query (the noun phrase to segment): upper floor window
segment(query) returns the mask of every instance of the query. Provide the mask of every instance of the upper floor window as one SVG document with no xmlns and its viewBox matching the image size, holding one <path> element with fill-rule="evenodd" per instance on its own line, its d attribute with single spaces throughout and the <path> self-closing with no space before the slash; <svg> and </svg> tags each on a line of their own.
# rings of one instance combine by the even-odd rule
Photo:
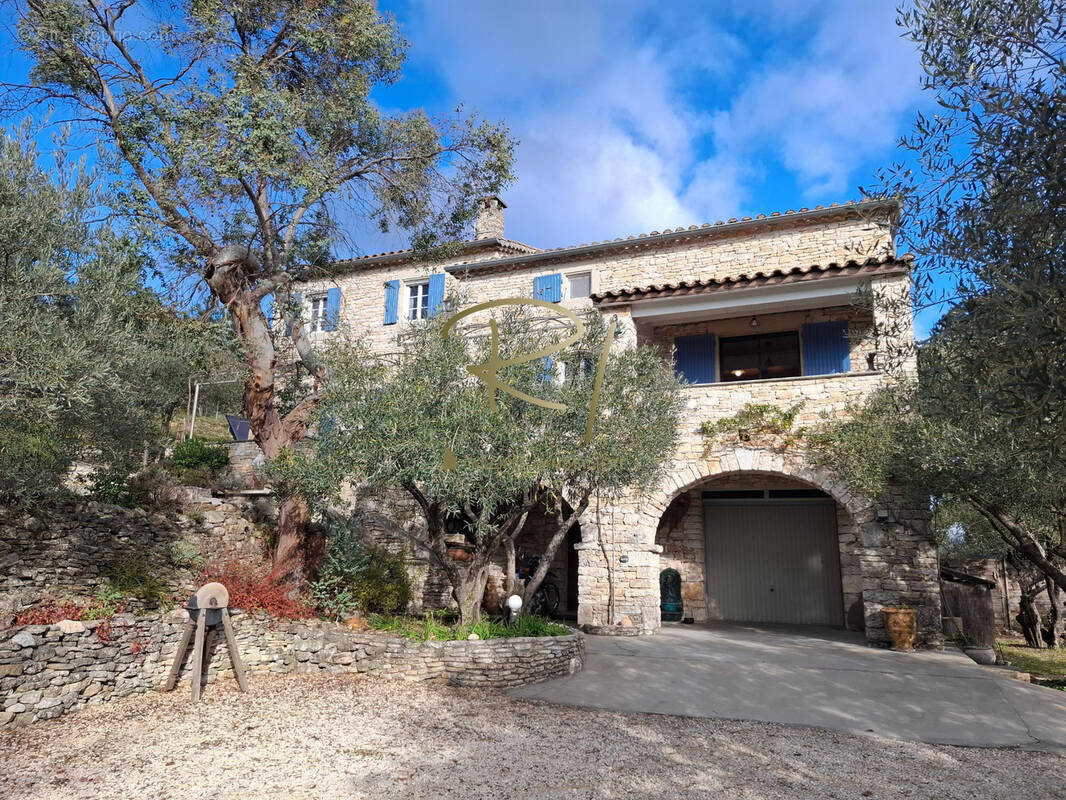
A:
<svg viewBox="0 0 1066 800">
<path fill-rule="evenodd" d="M 408 295 L 407 318 L 411 320 L 422 320 L 428 318 L 429 314 L 429 281 L 423 281 L 415 282 L 407 284 Z"/>
<path fill-rule="evenodd" d="M 726 338 L 722 338 L 719 343 L 720 377 L 722 381 L 738 381 L 801 376 L 800 340 L 798 332 L 791 331 Z"/>
<path fill-rule="evenodd" d="M 310 309 L 309 330 L 312 332 L 324 331 L 330 328 L 327 326 L 328 312 L 328 302 L 326 293 L 310 296 L 308 301 Z"/>
<path fill-rule="evenodd" d="M 591 272 L 583 272 L 579 273 L 573 273 L 566 276 L 567 298 L 573 300 L 587 298 L 590 296 L 592 289 L 592 276 Z"/>
</svg>

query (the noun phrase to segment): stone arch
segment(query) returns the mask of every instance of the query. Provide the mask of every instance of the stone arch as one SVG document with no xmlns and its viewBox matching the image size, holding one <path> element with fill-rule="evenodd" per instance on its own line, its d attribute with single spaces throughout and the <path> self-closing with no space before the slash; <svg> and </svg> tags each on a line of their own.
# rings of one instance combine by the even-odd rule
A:
<svg viewBox="0 0 1066 800">
<path fill-rule="evenodd" d="M 768 475 L 791 478 L 823 491 L 846 509 L 859 525 L 874 517 L 871 499 L 852 494 L 841 477 L 829 469 L 811 463 L 801 455 L 754 447 L 738 447 L 734 449 L 712 452 L 707 458 L 672 469 L 656 489 L 647 496 L 645 506 L 647 512 L 657 518 L 662 515 L 674 498 L 702 483 L 731 474 L 756 475 Z"/>
</svg>

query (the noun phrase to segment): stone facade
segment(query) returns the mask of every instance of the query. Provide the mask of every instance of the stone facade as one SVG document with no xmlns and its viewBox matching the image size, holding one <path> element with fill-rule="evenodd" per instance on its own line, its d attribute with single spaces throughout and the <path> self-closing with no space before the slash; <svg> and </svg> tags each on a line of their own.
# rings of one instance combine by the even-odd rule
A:
<svg viewBox="0 0 1066 800">
<path fill-rule="evenodd" d="M 881 608 L 905 602 L 920 609 L 921 639 L 935 645 L 940 637 L 937 558 L 924 509 L 901 500 L 888 508 L 850 494 L 843 479 L 813 464 L 800 449 L 782 453 L 773 447 L 731 446 L 709 452 L 700 425 L 733 415 L 747 403 L 789 407 L 802 402 L 797 425 L 812 425 L 841 415 L 880 386 L 916 372 L 907 258 L 894 256 L 895 205 L 870 201 L 660 232 L 546 252 L 502 238 L 502 227 L 492 227 L 493 236 L 464 245 L 458 255 L 427 268 L 402 252 L 354 260 L 331 280 L 307 283 L 303 297 L 338 286 L 342 292 L 339 330 L 316 336 L 352 337 L 382 354 L 394 349 L 396 337 L 418 322 L 404 319 L 403 288 L 433 272 L 445 272 L 446 294 L 464 305 L 494 299 L 531 296 L 535 277 L 561 272 L 564 286 L 562 305 L 576 309 L 595 308 L 619 320 L 618 349 L 644 342 L 659 347 L 668 359 L 675 336 L 710 332 L 719 337 L 796 330 L 808 322 L 847 322 L 850 368 L 835 374 L 685 386 L 681 442 L 658 489 L 643 495 L 627 491 L 598 496 L 580 521 L 581 541 L 577 543 L 578 621 L 585 629 L 652 632 L 659 627 L 659 572 L 670 564 L 682 572 L 687 616 L 705 618 L 700 503 L 690 503 L 692 516 L 662 542 L 656 537 L 666 508 L 682 493 L 693 497 L 715 481 L 738 481 L 763 488 L 777 481 L 821 489 L 836 502 L 841 590 L 847 620 L 876 644 L 886 641 Z M 386 281 L 401 281 L 400 322 L 383 325 Z M 570 297 L 569 279 L 588 274 L 592 297 Z"/>
<path fill-rule="evenodd" d="M 212 497 L 207 490 L 184 488 L 181 500 L 181 512 L 155 513 L 87 501 L 73 502 L 32 512 L 0 507 L 0 617 L 6 617 L 48 598 L 87 600 L 108 585 L 107 569 L 127 558 L 148 559 L 165 574 L 169 590 L 180 594 L 193 592 L 203 566 L 234 561 L 261 561 L 266 550 L 259 526 L 273 514 L 269 501 L 224 500 Z"/>
<path fill-rule="evenodd" d="M 479 641 L 417 642 L 370 632 L 356 632 L 336 624 L 311 621 L 290 622 L 235 615 L 234 625 L 239 652 L 252 681 L 257 673 L 361 673 L 401 680 L 443 682 L 485 688 L 502 688 L 536 682 L 576 672 L 584 665 L 585 640 L 580 633 L 553 637 L 496 639 Z M 53 718 L 85 704 L 102 702 L 141 692 L 159 690 L 164 684 L 188 615 L 183 609 L 164 615 L 141 616 L 120 615 L 104 623 L 65 621 L 49 626 L 27 626 L 0 631 L 0 725 L 22 725 Z M 228 654 L 220 637 L 210 649 L 205 682 L 233 678 Z M 176 691 L 187 692 L 192 658 L 187 659 Z"/>
</svg>

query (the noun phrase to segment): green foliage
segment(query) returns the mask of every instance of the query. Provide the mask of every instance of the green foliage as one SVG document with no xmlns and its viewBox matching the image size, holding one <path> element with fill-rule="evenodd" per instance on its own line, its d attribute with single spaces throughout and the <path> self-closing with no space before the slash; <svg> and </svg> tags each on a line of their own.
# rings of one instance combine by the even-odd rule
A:
<svg viewBox="0 0 1066 800">
<path fill-rule="evenodd" d="M 127 507 L 131 507 L 127 486 L 129 479 L 129 468 L 119 465 L 108 468 L 97 469 L 91 477 L 89 490 L 92 498 L 99 502 Z"/>
<path fill-rule="evenodd" d="M 110 198 L 90 190 L 91 175 L 66 163 L 61 147 L 51 168 L 42 167 L 29 126 L 10 136 L 0 136 L 0 250 L 4 255 L 0 278 L 0 451 L 0 501 L 28 503 L 63 491 L 62 481 L 74 461 L 80 458 L 118 470 L 161 444 L 164 420 L 185 395 L 187 376 L 211 361 L 233 338 L 224 326 L 184 317 L 145 285 L 145 273 L 152 267 L 137 241 L 93 220 Z"/>
<path fill-rule="evenodd" d="M 31 67 L 14 101 L 24 108 L 27 101 L 61 107 L 93 133 L 116 192 L 108 206 L 168 254 L 172 268 L 162 275 L 173 288 L 183 290 L 203 278 L 219 305 L 244 321 L 237 327 L 248 364 L 267 388 L 285 325 L 271 325 L 259 303 L 272 295 L 279 315 L 293 323 L 288 334 L 306 367 L 323 381 L 327 376 L 291 300 L 292 280 L 330 272 L 333 246 L 342 235 L 336 218 L 354 214 L 381 230 L 405 230 L 419 255 L 435 254 L 468 231 L 478 196 L 497 193 L 511 178 L 513 142 L 505 127 L 459 110 L 433 119 L 422 110 L 388 113 L 372 98 L 375 90 L 399 80 L 407 46 L 394 19 L 367 0 L 326 0 L 314 3 L 240 3 L 229 0 L 189 0 L 145 14 L 137 4 L 115 0 L 90 6 L 76 0 L 52 0 L 43 3 L 16 1 L 12 6 L 15 36 Z M 287 397 L 277 406 L 269 388 L 254 400 L 288 412 L 295 404 Z M 292 429 L 276 424 L 269 433 L 273 438 L 292 439 Z M 220 269 L 204 266 L 222 256 Z"/>
<path fill-rule="evenodd" d="M 167 548 L 167 557 L 175 566 L 196 569 L 203 569 L 205 562 L 201 542 L 194 538 L 187 538 L 172 541 Z"/>
<path fill-rule="evenodd" d="M 130 476 L 126 484 L 126 493 L 129 506 L 135 508 L 142 508 L 155 512 L 176 511 L 180 506 L 177 495 L 177 486 L 171 473 L 162 465 L 156 464 Z"/>
<path fill-rule="evenodd" d="M 493 353 L 484 318 L 467 318 L 443 337 L 444 314 L 403 331 L 396 356 L 373 355 L 363 347 L 342 342 L 326 354 L 333 373 L 316 416 L 318 435 L 314 449 L 284 455 L 272 464 L 275 487 L 283 494 L 298 494 L 319 504 L 336 497 L 344 483 L 352 480 L 377 489 L 400 486 L 417 501 L 426 519 L 425 533 L 417 534 L 416 546 L 436 559 L 449 575 L 462 614 L 477 616 L 484 580 L 479 566 L 516 534 L 524 513 L 539 506 L 556 515 L 565 530 L 567 515 L 585 510 L 593 492 L 654 485 L 676 445 L 681 402 L 679 382 L 654 348 L 612 349 L 603 366 L 603 379 L 588 435 L 595 380 L 578 369 L 567 370 L 565 379 L 545 375 L 545 363 L 538 358 L 500 368 L 498 379 L 516 392 L 563 406 L 549 409 L 499 389 L 491 402 L 484 383 L 473 380 L 467 366 L 486 363 Z M 558 343 L 575 332 L 572 322 L 511 305 L 491 312 L 498 332 L 498 356 L 509 361 Z M 587 313 L 583 335 L 554 355 L 554 363 L 598 363 L 609 325 L 598 312 Z M 458 521 L 473 546 L 473 558 L 461 565 L 442 556 L 446 528 Z M 444 460 L 448 451 L 456 457 L 453 469 Z"/>
<path fill-rule="evenodd" d="M 180 473 L 204 469 L 213 474 L 227 465 L 229 458 L 226 446 L 210 444 L 201 439 L 195 437 L 186 440 L 175 445 L 170 460 L 172 464 Z"/>
<path fill-rule="evenodd" d="M 316 608 L 332 619 L 343 619 L 358 613 L 395 613 L 406 609 L 411 599 L 410 582 L 403 557 L 395 554 L 384 548 L 367 543 L 347 521 L 327 516 L 328 543 L 326 554 L 318 579 L 308 584 L 311 599 Z"/>
<path fill-rule="evenodd" d="M 109 582 L 110 588 L 117 595 L 136 598 L 144 602 L 150 608 L 161 607 L 168 608 L 172 603 L 172 598 L 159 560 L 149 553 L 136 552 L 124 555 L 106 566 L 102 572 Z"/>
<path fill-rule="evenodd" d="M 441 335 L 442 320 L 438 318 L 412 329 L 402 340 L 398 360 L 344 347 L 331 352 L 334 376 L 317 417 L 321 431 L 313 457 L 298 453 L 276 464 L 276 476 L 283 489 L 311 497 L 334 496 L 344 481 L 353 478 L 378 487 L 414 485 L 447 516 L 464 515 L 464 506 L 481 509 L 470 533 L 480 542 L 494 537 L 499 519 L 523 494 L 544 486 L 560 497 L 565 490 L 578 497 L 591 490 L 653 485 L 676 444 L 681 391 L 675 377 L 654 349 L 643 347 L 612 353 L 607 360 L 590 442 L 584 441 L 594 385 L 573 369 L 567 381 L 546 382 L 543 363 L 534 361 L 501 369 L 500 379 L 526 394 L 566 405 L 565 411 L 545 408 L 497 391 L 495 412 L 488 404 L 485 384 L 470 380 L 466 366 L 487 360 L 490 345 L 484 336 L 456 334 L 445 340 Z M 528 352 L 563 338 L 558 324 L 546 326 L 516 306 L 498 320 L 501 354 Z M 569 363 L 598 358 L 606 333 L 606 322 L 596 313 L 587 316 L 585 337 L 554 357 Z M 443 459 L 446 448 L 456 455 L 456 469 L 446 469 Z"/>
<path fill-rule="evenodd" d="M 701 434 L 711 440 L 727 438 L 731 440 L 750 441 L 753 436 L 760 439 L 768 437 L 779 442 L 785 447 L 794 445 L 806 435 L 807 431 L 805 427 L 793 430 L 795 419 L 805 403 L 802 401 L 786 409 L 766 404 L 746 404 L 736 415 L 715 421 L 704 421 L 700 427 Z"/>
<path fill-rule="evenodd" d="M 926 72 L 925 88 L 935 95 L 939 107 L 934 117 L 918 116 L 912 134 L 902 142 L 913 162 L 882 173 L 876 193 L 903 199 L 901 229 L 906 248 L 916 253 L 915 299 L 925 307 L 944 300 L 950 308 L 919 353 L 919 382 L 885 390 L 858 411 L 857 417 L 822 438 L 831 462 L 856 488 L 872 493 L 886 492 L 891 483 L 906 490 L 914 503 L 932 497 L 945 552 L 1014 553 L 1066 588 L 1066 293 L 1066 218 L 1062 212 L 1066 166 L 1066 62 L 1063 58 L 1064 12 L 1055 0 L 1005 3 L 988 0 L 920 0 L 902 11 L 900 20 L 918 49 Z"/>
<path fill-rule="evenodd" d="M 562 625 L 528 614 L 520 615 L 513 627 L 496 620 L 482 619 L 472 624 L 458 625 L 444 613 L 431 613 L 420 617 L 371 615 L 368 621 L 371 628 L 387 632 L 416 641 L 448 641 L 467 640 L 472 633 L 482 639 L 528 637 L 563 636 L 573 632 Z"/>
</svg>

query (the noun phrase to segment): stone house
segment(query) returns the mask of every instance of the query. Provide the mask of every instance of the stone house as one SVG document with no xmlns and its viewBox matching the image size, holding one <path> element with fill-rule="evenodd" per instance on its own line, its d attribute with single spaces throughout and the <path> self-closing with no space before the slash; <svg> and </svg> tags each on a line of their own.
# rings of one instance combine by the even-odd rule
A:
<svg viewBox="0 0 1066 800">
<path fill-rule="evenodd" d="M 709 445 L 700 425 L 733 416 L 748 403 L 787 408 L 801 402 L 797 425 L 839 415 L 877 387 L 916 368 L 909 302 L 909 256 L 894 253 L 896 206 L 893 201 L 865 201 L 744 218 L 544 251 L 504 237 L 504 203 L 494 196 L 482 200 L 475 238 L 447 260 L 427 267 L 402 250 L 346 261 L 329 281 L 311 281 L 302 287 L 303 306 L 316 336 L 351 336 L 386 352 L 405 328 L 443 309 L 442 300 L 460 290 L 465 303 L 535 295 L 570 308 L 594 308 L 623 322 L 617 348 L 644 341 L 659 347 L 685 381 L 681 444 L 669 466 L 668 477 L 654 492 L 598 498 L 553 564 L 567 608 L 587 630 L 652 633 L 661 625 L 660 578 L 665 569 L 677 570 L 684 619 L 832 625 L 864 629 L 870 642 L 885 642 L 881 608 L 904 603 L 919 609 L 920 638 L 933 644 L 939 637 L 938 558 L 924 509 L 887 508 L 849 492 L 843 479 L 810 461 L 801 450 L 752 440 Z M 393 501 L 352 498 L 367 511 L 375 533 L 387 537 L 389 525 L 417 524 Z M 423 583 L 424 598 L 445 596 L 446 588 L 427 574 Z"/>
</svg>

